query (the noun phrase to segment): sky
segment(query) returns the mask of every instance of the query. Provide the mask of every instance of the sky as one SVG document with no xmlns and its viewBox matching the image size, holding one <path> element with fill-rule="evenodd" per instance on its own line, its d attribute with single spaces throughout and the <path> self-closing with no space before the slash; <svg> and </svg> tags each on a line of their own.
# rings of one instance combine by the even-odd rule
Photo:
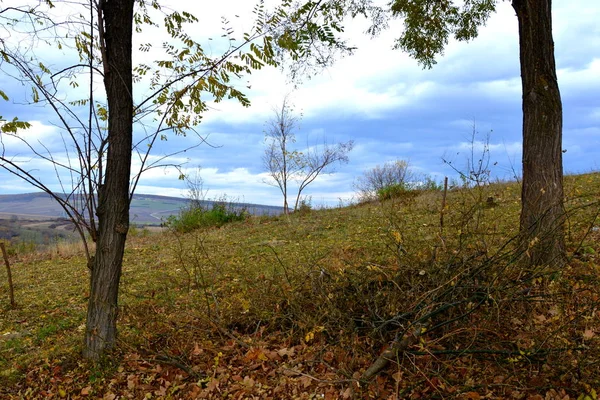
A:
<svg viewBox="0 0 600 400">
<path fill-rule="evenodd" d="M 322 175 L 305 190 L 313 206 L 335 206 L 356 200 L 354 183 L 365 171 L 394 160 L 406 160 L 415 172 L 426 174 L 439 181 L 445 177 L 456 178 L 458 174 L 442 160 L 450 160 L 455 168 L 464 172 L 473 147 L 477 158 L 488 141 L 492 179 L 511 179 L 520 175 L 522 118 L 517 19 L 509 1 L 498 2 L 497 11 L 480 31 L 478 38 L 468 43 L 451 41 L 433 69 L 424 69 L 407 55 L 391 48 L 402 29 L 401 21 L 391 21 L 390 28 L 374 39 L 364 35 L 368 25 L 364 20 L 348 21 L 346 35 L 348 42 L 358 47 L 354 55 L 345 57 L 298 85 L 291 83 L 285 71 L 269 67 L 244 78 L 251 88 L 242 87 L 252 104 L 248 109 L 233 101 L 211 104 L 196 132 L 211 145 L 203 144 L 171 158 L 168 163 L 182 165 L 185 172 L 192 174 L 199 168 L 207 198 L 214 199 L 225 195 L 233 201 L 280 206 L 283 198 L 277 188 L 267 184 L 268 176 L 263 165 L 266 123 L 287 94 L 301 118 L 296 134 L 298 150 L 326 141 L 331 144 L 353 140 L 355 145 L 346 164 L 336 166 L 332 173 Z M 564 167 L 565 173 L 582 173 L 600 170 L 600 23 L 600 3 L 596 0 L 554 0 L 553 5 L 553 28 L 557 69 L 564 110 L 563 135 Z M 0 101 L 0 115 L 6 118 L 17 116 L 32 123 L 32 127 L 22 135 L 53 150 L 59 159 L 64 155 L 56 120 L 49 108 L 26 105 L 28 93 L 25 87 L 6 74 L 0 74 L 0 89 L 10 96 L 10 101 Z M 213 3 L 212 9 L 195 10 L 200 20 L 191 33 L 199 37 L 218 37 L 221 33 L 221 15 L 230 18 L 237 32 L 243 32 L 251 23 L 251 2 L 244 0 L 225 0 Z M 178 180 L 179 170 L 166 167 L 146 171 L 136 193 L 187 196 L 186 183 Z M 51 168 L 28 156 L 28 149 L 20 142 L 4 136 L 5 151 L 27 161 L 27 167 L 55 190 L 59 187 Z M 198 136 L 190 134 L 185 137 L 172 137 L 155 148 L 154 158 L 198 144 Z M 33 187 L 0 170 L 0 194 L 32 192 Z M 46 65 L 60 66 L 66 57 L 41 45 L 36 50 L 44 55 Z M 163 41 L 160 32 L 150 30 L 133 38 L 138 43 Z M 150 61 L 151 54 L 136 53 L 135 62 Z M 220 44 L 206 41 L 208 48 L 216 54 Z M 78 88 L 64 94 L 65 99 L 76 96 Z M 175 9 L 182 2 L 170 2 Z M 138 93 L 144 93 L 144 87 L 137 87 Z M 136 127 L 136 134 L 141 135 L 141 127 Z"/>
</svg>

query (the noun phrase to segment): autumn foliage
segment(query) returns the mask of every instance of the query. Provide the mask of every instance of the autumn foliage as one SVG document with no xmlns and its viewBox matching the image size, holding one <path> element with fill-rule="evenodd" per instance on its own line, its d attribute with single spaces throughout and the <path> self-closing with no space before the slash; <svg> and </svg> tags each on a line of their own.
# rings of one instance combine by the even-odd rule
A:
<svg viewBox="0 0 600 400">
<path fill-rule="evenodd" d="M 0 398 L 135 398 L 193 399 L 197 398 L 356 399 L 596 399 L 600 388 L 599 227 L 600 173 L 568 177 L 566 181 L 569 261 L 565 269 L 526 265 L 515 240 L 519 232 L 519 187 L 514 183 L 499 183 L 470 189 L 450 188 L 443 211 L 441 191 L 424 191 L 383 202 L 296 214 L 286 217 L 254 217 L 222 226 L 182 233 L 167 231 L 157 235 L 131 237 L 127 244 L 120 301 L 118 350 L 97 364 L 85 363 L 80 356 L 88 287 L 84 257 L 43 253 L 17 254 L 11 260 L 17 309 L 10 309 L 5 272 L 0 269 Z M 393 355 L 376 374 L 364 376 L 382 354 Z M 440 211 L 444 216 L 444 225 L 440 227 Z"/>
</svg>

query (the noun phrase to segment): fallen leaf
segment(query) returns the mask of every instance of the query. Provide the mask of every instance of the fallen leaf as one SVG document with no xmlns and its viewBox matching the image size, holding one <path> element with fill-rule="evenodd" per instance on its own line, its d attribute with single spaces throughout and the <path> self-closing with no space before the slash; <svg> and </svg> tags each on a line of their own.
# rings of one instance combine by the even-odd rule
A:
<svg viewBox="0 0 600 400">
<path fill-rule="evenodd" d="M 284 348 L 277 351 L 277 352 L 279 356 L 284 357 L 284 356 L 293 357 L 295 353 L 295 352 L 294 348 Z"/>
<path fill-rule="evenodd" d="M 351 398 L 353 395 L 353 391 L 351 387 L 350 387 L 346 389 L 342 395 L 343 398 L 346 399 Z"/>
<path fill-rule="evenodd" d="M 591 329 L 586 329 L 583 334 L 583 338 L 586 339 L 591 339 L 595 336 L 595 332 Z"/>
<path fill-rule="evenodd" d="M 203 353 L 203 350 L 199 347 L 198 343 L 195 343 L 194 348 L 191 353 L 193 356 L 197 356 Z"/>
<path fill-rule="evenodd" d="M 253 387 L 255 383 L 255 381 L 251 378 L 249 376 L 245 376 L 242 383 L 248 387 Z"/>
<path fill-rule="evenodd" d="M 214 391 L 219 385 L 219 380 L 217 379 L 211 379 L 208 383 L 206 387 L 207 391 L 210 392 Z"/>
</svg>

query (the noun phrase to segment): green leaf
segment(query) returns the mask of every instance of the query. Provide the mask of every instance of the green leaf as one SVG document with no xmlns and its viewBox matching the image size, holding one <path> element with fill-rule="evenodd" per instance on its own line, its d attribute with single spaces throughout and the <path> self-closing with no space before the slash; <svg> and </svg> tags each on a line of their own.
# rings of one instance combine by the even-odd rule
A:
<svg viewBox="0 0 600 400">
<path fill-rule="evenodd" d="M 39 102 L 39 94 L 36 87 L 32 87 L 32 98 L 34 103 L 35 103 Z"/>
<path fill-rule="evenodd" d="M 12 121 L 6 122 L 2 124 L 0 124 L 0 131 L 4 133 L 17 133 L 18 129 L 26 129 L 30 127 L 31 125 L 29 122 L 21 121 L 20 122 L 16 116 Z M 1 116 L 0 118 L 0 122 L 2 120 Z"/>
</svg>

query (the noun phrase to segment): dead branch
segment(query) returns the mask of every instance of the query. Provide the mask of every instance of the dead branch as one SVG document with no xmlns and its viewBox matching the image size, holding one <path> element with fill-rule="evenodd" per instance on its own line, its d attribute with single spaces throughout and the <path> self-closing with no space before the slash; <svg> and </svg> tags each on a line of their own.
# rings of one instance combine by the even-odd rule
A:
<svg viewBox="0 0 600 400">
<path fill-rule="evenodd" d="M 427 332 L 428 323 L 416 323 L 411 334 L 404 335 L 400 341 L 398 337 L 392 342 L 389 348 L 385 350 L 371 366 L 365 371 L 361 377 L 361 381 L 367 381 L 376 375 L 381 371 L 386 368 L 390 361 L 397 359 L 398 354 L 407 350 L 410 346 L 414 345 L 425 332 Z"/>
</svg>

